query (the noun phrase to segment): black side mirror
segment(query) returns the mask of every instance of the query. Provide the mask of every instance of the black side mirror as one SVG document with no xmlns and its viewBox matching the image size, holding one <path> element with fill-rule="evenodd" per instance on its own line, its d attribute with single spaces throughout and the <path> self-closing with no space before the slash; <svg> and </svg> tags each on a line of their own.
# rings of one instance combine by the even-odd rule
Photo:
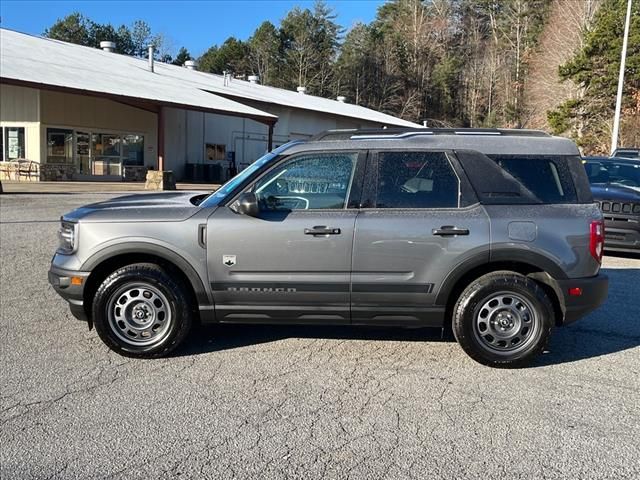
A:
<svg viewBox="0 0 640 480">
<path fill-rule="evenodd" d="M 246 215 L 254 217 L 258 217 L 260 210 L 257 198 L 255 194 L 251 192 L 246 192 L 241 194 L 237 200 L 231 205 L 231 209 L 235 212 L 239 214 Z"/>
</svg>

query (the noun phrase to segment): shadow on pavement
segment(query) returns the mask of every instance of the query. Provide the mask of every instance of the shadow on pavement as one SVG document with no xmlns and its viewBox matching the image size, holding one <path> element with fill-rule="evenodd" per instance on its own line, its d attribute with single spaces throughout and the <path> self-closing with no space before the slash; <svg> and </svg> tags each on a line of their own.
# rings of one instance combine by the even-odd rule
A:
<svg viewBox="0 0 640 480">
<path fill-rule="evenodd" d="M 603 356 L 640 346 L 640 269 L 623 269 L 609 268 L 602 271 L 609 276 L 609 298 L 603 306 L 585 318 L 569 326 L 554 329 L 548 350 L 532 364 L 531 368 L 571 362 Z M 196 328 L 185 346 L 176 352 L 175 356 L 195 355 L 268 343 L 289 338 L 417 342 L 455 341 L 450 333 L 445 333 L 443 341 L 441 329 L 425 328 L 363 327 L 342 326 L 234 325 L 213 325 Z"/>
</svg>

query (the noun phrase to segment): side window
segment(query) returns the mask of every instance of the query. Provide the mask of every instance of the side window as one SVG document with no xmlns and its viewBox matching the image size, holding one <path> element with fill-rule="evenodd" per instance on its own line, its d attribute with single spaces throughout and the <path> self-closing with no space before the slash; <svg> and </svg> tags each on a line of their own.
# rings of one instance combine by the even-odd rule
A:
<svg viewBox="0 0 640 480">
<path fill-rule="evenodd" d="M 376 208 L 455 208 L 459 206 L 459 180 L 445 154 L 441 152 L 379 152 L 378 157 L 378 178 Z"/>
<path fill-rule="evenodd" d="M 561 158 L 552 158 L 544 156 L 491 155 L 490 157 L 504 170 L 514 177 L 542 203 L 558 203 L 575 202 L 577 199 L 572 179 L 566 161 Z"/>
<path fill-rule="evenodd" d="M 350 190 L 358 155 L 357 153 L 314 153 L 295 157 L 286 161 L 275 168 L 257 182 L 251 190 L 256 194 L 261 210 L 291 210 L 340 209 L 344 208 L 349 195 Z"/>
</svg>

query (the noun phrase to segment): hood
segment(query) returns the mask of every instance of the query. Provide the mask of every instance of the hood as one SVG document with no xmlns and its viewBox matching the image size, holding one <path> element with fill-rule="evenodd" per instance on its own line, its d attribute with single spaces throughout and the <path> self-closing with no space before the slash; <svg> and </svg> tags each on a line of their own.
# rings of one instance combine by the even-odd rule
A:
<svg viewBox="0 0 640 480">
<path fill-rule="evenodd" d="M 640 190 L 636 187 L 627 187 L 619 185 L 609 184 L 592 184 L 591 188 L 594 199 L 599 200 L 613 200 L 637 202 L 640 201 Z"/>
<path fill-rule="evenodd" d="M 81 207 L 64 215 L 64 219 L 69 221 L 90 222 L 154 222 L 158 221 L 171 222 L 182 221 L 192 216 L 198 209 L 199 201 L 209 192 L 187 191 L 178 192 L 164 192 L 148 194 L 138 194 L 119 197 Z"/>
</svg>

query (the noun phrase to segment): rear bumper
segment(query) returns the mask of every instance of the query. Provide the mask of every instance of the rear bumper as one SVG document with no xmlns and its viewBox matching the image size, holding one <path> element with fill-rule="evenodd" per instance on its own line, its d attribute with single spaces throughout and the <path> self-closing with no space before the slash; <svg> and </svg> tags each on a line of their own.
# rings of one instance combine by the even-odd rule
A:
<svg viewBox="0 0 640 480">
<path fill-rule="evenodd" d="M 85 284 L 90 272 L 73 271 L 64 269 L 51 265 L 48 275 L 49 282 L 57 293 L 68 302 L 72 314 L 77 318 L 84 321 L 89 321 L 85 311 L 83 303 L 83 296 Z M 81 280 L 79 284 L 77 279 Z"/>
<path fill-rule="evenodd" d="M 558 284 L 563 293 L 564 301 L 564 325 L 572 323 L 586 315 L 600 306 L 606 301 L 608 294 L 608 277 L 603 274 L 599 274 L 593 277 L 577 279 L 558 280 Z M 573 296 L 569 295 L 569 289 L 581 288 L 582 294 L 578 296 Z"/>
</svg>

